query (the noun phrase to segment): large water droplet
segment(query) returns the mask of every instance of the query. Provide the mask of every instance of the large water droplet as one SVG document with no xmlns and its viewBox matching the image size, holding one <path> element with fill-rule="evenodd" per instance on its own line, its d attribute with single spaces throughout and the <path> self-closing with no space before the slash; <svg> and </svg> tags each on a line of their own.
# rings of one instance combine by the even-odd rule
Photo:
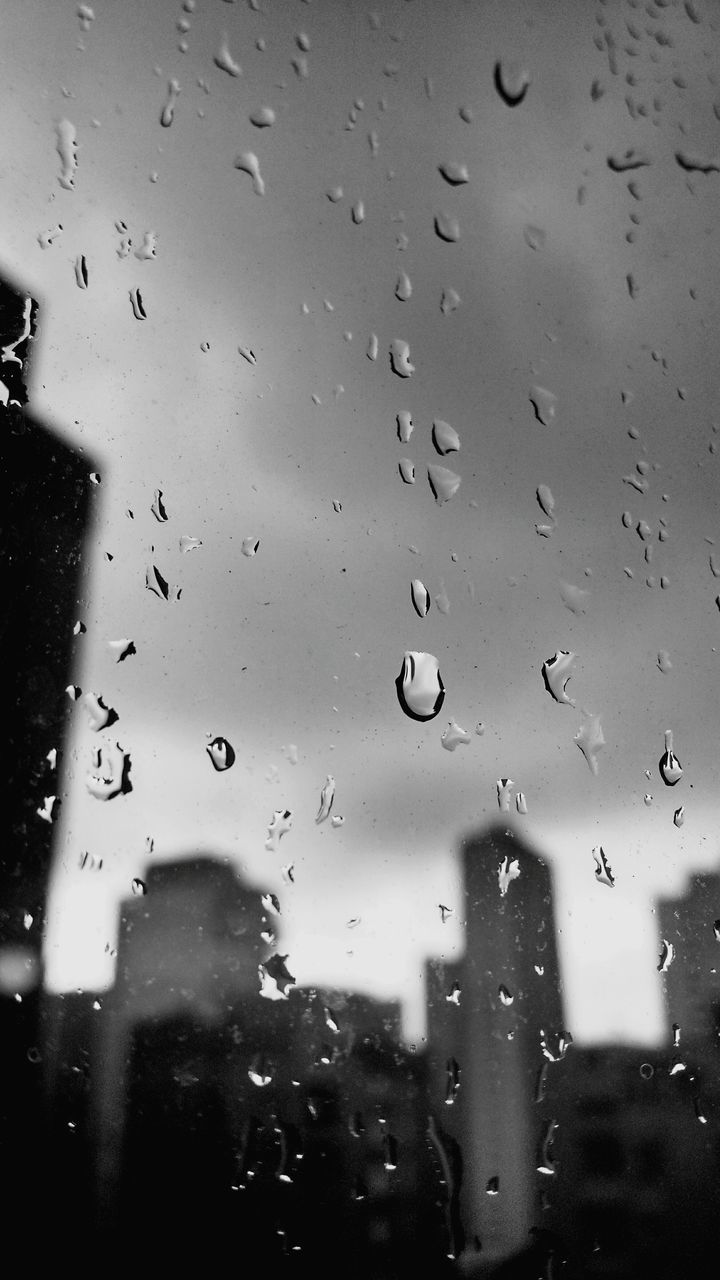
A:
<svg viewBox="0 0 720 1280">
<path fill-rule="evenodd" d="M 129 296 L 134 317 L 138 320 L 145 320 L 147 316 L 143 299 L 139 288 L 129 290 Z"/>
<path fill-rule="evenodd" d="M 657 969 L 660 972 L 667 972 L 675 957 L 675 949 L 673 944 L 664 939 L 662 941 L 659 959 Z"/>
<path fill-rule="evenodd" d="M 286 965 L 288 955 L 275 954 L 264 964 L 259 965 L 258 974 L 261 984 L 259 993 L 262 997 L 272 1000 L 289 999 L 289 991 L 296 981 Z"/>
<path fill-rule="evenodd" d="M 400 673 L 396 680 L 396 686 L 399 702 L 406 715 L 420 721 L 430 720 L 438 714 L 444 702 L 445 692 L 437 658 L 427 652 L 406 651 Z"/>
<path fill-rule="evenodd" d="M 649 155 L 647 153 L 635 148 L 631 148 L 621 154 L 617 153 L 611 153 L 607 158 L 608 167 L 615 172 L 624 172 L 648 166 L 651 162 Z"/>
<path fill-rule="evenodd" d="M 268 826 L 267 837 L 265 843 L 265 850 L 272 852 L 277 852 L 279 843 L 283 836 L 291 829 L 293 820 L 293 813 L 288 809 L 283 810 L 275 810 L 272 818 Z"/>
<path fill-rule="evenodd" d="M 557 702 L 571 706 L 575 706 L 575 700 L 567 695 L 566 686 L 573 673 L 571 667 L 575 657 L 575 653 L 568 651 L 557 651 L 553 657 L 545 661 L 542 666 L 543 680 L 548 691 Z"/>
<path fill-rule="evenodd" d="M 569 611 L 577 615 L 582 615 L 586 613 L 591 596 L 591 592 L 566 582 L 561 581 L 559 585 L 562 602 Z"/>
<path fill-rule="evenodd" d="M 598 846 L 593 849 L 592 854 L 596 864 L 595 871 L 595 876 L 598 882 L 614 888 L 615 878 L 602 846 Z"/>
<path fill-rule="evenodd" d="M 390 361 L 393 372 L 398 376 L 404 378 L 410 377 L 415 370 L 415 366 L 410 362 L 410 347 L 407 341 L 399 339 L 394 339 L 390 346 Z"/>
<path fill-rule="evenodd" d="M 430 597 L 429 593 L 420 579 L 414 579 L 411 584 L 411 595 L 413 606 L 420 617 L 425 617 L 430 607 Z"/>
<path fill-rule="evenodd" d="M 444 749 L 453 752 L 460 745 L 468 745 L 471 741 L 471 734 L 456 723 L 453 718 L 448 724 L 441 736 L 441 743 Z"/>
<path fill-rule="evenodd" d="M 248 536 L 243 539 L 241 549 L 242 554 L 247 557 L 254 557 L 259 549 L 260 541 L 259 539 L 253 536 Z"/>
<path fill-rule="evenodd" d="M 257 155 L 249 150 L 240 154 L 235 161 L 235 167 L 241 171 L 246 173 L 251 177 L 255 194 L 262 197 L 265 193 L 265 184 L 260 171 L 259 161 Z"/>
<path fill-rule="evenodd" d="M 461 483 L 461 477 L 450 469 L 434 464 L 427 467 L 428 480 L 436 501 L 441 504 L 451 499 L 458 489 Z"/>
<path fill-rule="evenodd" d="M 673 818 L 674 825 L 679 828 L 683 825 L 684 821 L 684 806 L 680 806 L 674 813 Z"/>
<path fill-rule="evenodd" d="M 680 781 L 683 771 L 679 761 L 673 752 L 673 735 L 671 730 L 665 730 L 665 750 L 660 760 L 659 765 L 660 772 L 664 782 L 669 786 L 674 786 Z"/>
<path fill-rule="evenodd" d="M 98 731 L 116 722 L 118 718 L 117 713 L 103 703 L 102 697 L 96 695 L 92 692 L 87 692 L 83 698 L 83 703 L 88 714 L 89 725 L 92 730 Z"/>
<path fill-rule="evenodd" d="M 94 749 L 92 755 L 92 765 L 86 781 L 87 790 L 95 798 L 106 801 L 122 793 L 127 793 L 132 789 L 129 778 L 130 762 L 129 756 L 118 743 L 107 743 Z"/>
<path fill-rule="evenodd" d="M 147 892 L 146 884 L 141 878 L 135 877 L 131 883 L 131 891 L 134 896 L 145 896 Z"/>
<path fill-rule="evenodd" d="M 372 361 L 377 360 L 378 348 L 378 339 L 376 334 L 371 333 L 366 351 L 367 358 Z"/>
<path fill-rule="evenodd" d="M 574 741 L 583 754 L 593 775 L 597 775 L 599 769 L 598 754 L 604 745 L 605 741 L 601 725 L 600 715 L 584 712 L 584 722 L 574 737 Z"/>
<path fill-rule="evenodd" d="M 519 862 L 506 855 L 498 868 L 498 882 L 501 896 L 506 896 L 509 886 L 513 880 L 517 879 L 520 875 L 520 869 Z"/>
<path fill-rule="evenodd" d="M 513 780 L 509 778 L 501 778 L 496 781 L 496 786 L 498 805 L 499 809 L 504 812 L 509 812 L 512 796 Z"/>
<path fill-rule="evenodd" d="M 404 302 L 409 300 L 412 294 L 412 284 L 409 277 L 406 272 L 401 271 L 398 276 L 395 289 L 395 295 L 397 299 Z"/>
<path fill-rule="evenodd" d="M 469 173 L 466 165 L 453 161 L 442 162 L 438 167 L 439 172 L 448 183 L 453 186 L 465 184 L 469 181 Z"/>
<path fill-rule="evenodd" d="M 494 64 L 493 78 L 495 89 L 508 107 L 515 107 L 524 101 L 530 82 L 529 73 L 518 63 L 514 61 L 499 61 Z"/>
<path fill-rule="evenodd" d="M 460 237 L 460 229 L 459 222 L 457 218 L 441 211 L 436 214 L 434 220 L 435 231 L 438 237 L 447 242 L 453 243 L 458 241 Z"/>
<path fill-rule="evenodd" d="M 519 814 L 525 815 L 528 811 L 526 798 L 524 792 L 518 791 L 516 795 L 516 809 Z"/>
<path fill-rule="evenodd" d="M 551 519 L 554 519 L 555 501 L 551 491 L 547 485 L 542 484 L 537 487 L 536 494 L 538 503 L 546 516 Z"/>
<path fill-rule="evenodd" d="M 557 401 L 555 394 L 539 385 L 535 385 L 530 388 L 529 397 L 534 409 L 536 419 L 544 425 L 551 425 L 555 418 Z"/>
<path fill-rule="evenodd" d="M 270 127 L 274 124 L 276 117 L 275 112 L 271 107 L 264 105 L 251 112 L 249 116 L 250 122 L 256 127 L 261 129 Z"/>
<path fill-rule="evenodd" d="M 218 52 L 215 54 L 213 59 L 215 66 L 224 71 L 229 75 L 233 77 L 237 77 L 242 74 L 241 66 L 234 60 L 228 46 L 228 36 L 224 33 Z"/>
<path fill-rule="evenodd" d="M 151 511 L 158 522 L 165 522 L 168 518 L 163 498 L 163 492 L 159 489 L 155 489 L 153 501 L 151 505 Z"/>
<path fill-rule="evenodd" d="M 76 258 L 74 266 L 76 282 L 79 288 L 83 290 L 87 289 L 89 280 L 87 264 L 85 256 L 81 254 Z"/>
<path fill-rule="evenodd" d="M 405 484 L 415 484 L 415 467 L 411 460 L 402 457 L 399 462 L 398 466 L 401 478 Z"/>
<path fill-rule="evenodd" d="M 108 647 L 115 658 L 116 663 L 124 661 L 127 657 L 135 655 L 137 651 L 133 640 L 126 638 L 107 641 Z"/>
<path fill-rule="evenodd" d="M 168 84 L 168 93 L 166 101 L 162 109 L 160 117 L 160 122 L 163 127 L 168 127 L 172 124 L 174 117 L 174 113 L 178 95 L 181 91 L 181 87 L 177 79 L 171 79 Z"/>
<path fill-rule="evenodd" d="M 399 440 L 404 443 L 408 442 L 414 429 L 411 415 L 409 411 L 405 410 L 400 412 L 396 415 L 397 425 L 397 431 Z"/>
<path fill-rule="evenodd" d="M 68 190 L 74 190 L 75 184 L 75 175 L 77 168 L 77 144 L 75 127 L 68 119 L 61 119 L 56 126 L 56 149 L 61 161 L 61 169 L 58 179 L 60 186 Z"/>
<path fill-rule="evenodd" d="M 435 420 L 433 424 L 432 433 L 432 438 L 434 446 L 439 454 L 443 455 L 460 450 L 460 439 L 458 434 L 450 424 L 442 420 Z"/>
<path fill-rule="evenodd" d="M 324 785 L 321 790 L 319 807 L 315 819 L 316 823 L 318 824 L 326 820 L 330 813 L 335 795 L 335 780 L 333 776 L 328 774 Z"/>
<path fill-rule="evenodd" d="M 138 260 L 145 261 L 155 260 L 157 247 L 157 233 L 151 230 L 143 233 L 143 239 L 141 244 L 135 251 L 135 256 Z"/>
<path fill-rule="evenodd" d="M 215 770 L 221 772 L 231 768 L 235 761 L 235 753 L 233 748 L 229 742 L 223 737 L 215 737 L 206 748 L 207 753 Z"/>
<path fill-rule="evenodd" d="M 360 225 L 365 220 L 365 208 L 364 201 L 358 200 L 353 206 L 351 212 L 352 220 L 356 225 Z"/>
</svg>

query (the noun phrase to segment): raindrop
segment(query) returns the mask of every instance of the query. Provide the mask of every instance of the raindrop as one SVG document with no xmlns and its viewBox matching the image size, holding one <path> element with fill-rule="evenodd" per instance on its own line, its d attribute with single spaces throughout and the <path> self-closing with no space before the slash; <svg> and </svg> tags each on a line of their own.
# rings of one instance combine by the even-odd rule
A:
<svg viewBox="0 0 720 1280">
<path fill-rule="evenodd" d="M 224 33 L 220 48 L 213 58 L 214 65 L 224 71 L 229 75 L 233 77 L 237 77 L 242 74 L 241 67 L 233 58 L 229 50 L 228 43 L 228 36 Z"/>
<path fill-rule="evenodd" d="M 247 557 L 254 557 L 259 549 L 260 540 L 252 536 L 248 536 L 243 539 L 241 547 L 242 554 Z"/>
<path fill-rule="evenodd" d="M 665 751 L 659 763 L 660 772 L 664 782 L 669 786 L 674 786 L 680 781 L 683 771 L 679 761 L 673 752 L 673 734 L 671 730 L 665 730 Z"/>
<path fill-rule="evenodd" d="M 545 515 L 554 520 L 555 501 L 551 491 L 548 486 L 542 484 L 537 487 L 536 494 L 538 503 Z"/>
<path fill-rule="evenodd" d="M 181 87 L 177 79 L 171 79 L 168 84 L 168 95 L 160 116 L 160 122 L 162 126 L 167 128 L 172 124 L 174 117 L 174 113 L 178 95 L 181 91 Z"/>
<path fill-rule="evenodd" d="M 75 261 L 74 267 L 76 282 L 79 288 L 83 290 L 87 289 L 88 285 L 88 271 L 86 259 L 84 255 L 78 255 Z"/>
<path fill-rule="evenodd" d="M 88 714 L 89 725 L 92 730 L 98 731 L 114 723 L 118 718 L 117 713 L 111 708 L 105 707 L 102 698 L 89 691 L 83 698 L 83 703 Z"/>
<path fill-rule="evenodd" d="M 514 997 L 506 986 L 501 983 L 498 989 L 498 995 L 502 1004 L 507 1007 L 513 1004 Z"/>
<path fill-rule="evenodd" d="M 595 871 L 595 876 L 599 883 L 605 884 L 609 887 L 614 887 L 615 882 L 615 878 L 602 846 L 599 846 L 593 849 L 592 854 L 596 864 Z"/>
<path fill-rule="evenodd" d="M 73 628 L 73 635 L 85 634 L 87 630 L 86 626 L 81 620 L 77 620 Z"/>
<path fill-rule="evenodd" d="M 453 718 L 448 724 L 441 736 L 441 744 L 444 749 L 453 752 L 460 745 L 468 745 L 471 741 L 471 734 L 456 723 Z"/>
<path fill-rule="evenodd" d="M 172 593 L 173 598 L 179 598 L 180 593 L 177 588 L 171 588 L 169 584 L 160 571 L 155 565 L 149 565 L 146 570 L 146 575 L 145 584 L 146 588 L 162 599 L 169 601 Z"/>
<path fill-rule="evenodd" d="M 689 153 L 685 151 L 679 150 L 675 152 L 675 158 L 678 165 L 687 172 L 699 172 L 705 174 L 713 172 L 720 172 L 720 165 L 716 161 L 712 161 Z"/>
<path fill-rule="evenodd" d="M 440 307 L 441 313 L 445 316 L 457 310 L 461 303 L 461 299 L 458 293 L 452 288 L 443 289 L 440 302 Z"/>
<path fill-rule="evenodd" d="M 129 756 L 118 743 L 107 743 L 94 749 L 92 753 L 92 766 L 86 780 L 87 789 L 94 798 L 105 801 L 132 790 L 129 778 L 130 761 Z"/>
<path fill-rule="evenodd" d="M 293 813 L 288 809 L 283 810 L 275 810 L 272 818 L 268 826 L 267 837 L 265 843 L 265 850 L 272 852 L 278 851 L 279 842 L 286 833 L 291 829 L 293 820 Z"/>
<path fill-rule="evenodd" d="M 75 127 L 68 119 L 61 119 L 56 126 L 56 149 L 61 161 L 61 171 L 57 179 L 61 187 L 68 190 L 75 190 L 75 175 L 77 168 L 77 144 Z"/>
<path fill-rule="evenodd" d="M 511 860 L 507 854 L 498 868 L 498 882 L 501 896 L 506 896 L 510 883 L 520 876 L 520 869 L 519 862 L 514 859 Z"/>
<path fill-rule="evenodd" d="M 576 655 L 569 651 L 557 651 L 553 657 L 545 661 L 542 666 L 543 680 L 548 691 L 557 702 L 571 706 L 575 706 L 575 700 L 567 696 L 566 686 L 573 673 L 570 669 Z"/>
<path fill-rule="evenodd" d="M 421 721 L 433 719 L 440 711 L 444 701 L 445 692 L 437 658 L 427 652 L 406 651 L 400 673 L 396 680 L 396 688 L 399 701 L 404 712 L 411 718 Z"/>
<path fill-rule="evenodd" d="M 50 749 L 45 757 L 49 765 L 50 769 L 55 769 L 57 764 L 57 748 L 53 748 Z"/>
<path fill-rule="evenodd" d="M 412 285 L 408 275 L 404 271 L 399 273 L 396 284 L 395 291 L 395 295 L 397 299 L 404 302 L 409 300 L 412 294 Z"/>
<path fill-rule="evenodd" d="M 415 370 L 415 366 L 410 362 L 410 347 L 407 341 L 399 339 L 394 339 L 390 346 L 390 361 L 393 372 L 398 376 L 404 378 L 410 377 Z M 372 360 L 376 356 L 370 356 Z"/>
<path fill-rule="evenodd" d="M 376 130 L 371 130 L 368 134 L 368 141 L 372 155 L 377 156 L 379 149 L 379 137 Z"/>
<path fill-rule="evenodd" d="M 458 219 L 444 212 L 440 212 L 435 215 L 434 222 L 435 231 L 438 237 L 447 242 L 457 242 L 460 237 L 460 229 Z"/>
<path fill-rule="evenodd" d="M 675 952 L 674 946 L 663 938 L 657 969 L 660 972 L 666 972 L 674 960 Z"/>
<path fill-rule="evenodd" d="M 644 802 L 647 807 L 651 806 L 653 802 L 653 796 L 649 793 L 645 793 L 644 798 Z"/>
<path fill-rule="evenodd" d="M 129 296 L 134 316 L 138 320 L 145 320 L 147 315 L 139 288 L 129 290 Z"/>
<path fill-rule="evenodd" d="M 179 548 L 182 553 L 185 554 L 194 549 L 198 549 L 202 544 L 202 540 L 188 535 L 182 535 L 179 541 Z"/>
<path fill-rule="evenodd" d="M 254 365 L 257 363 L 255 355 L 251 348 L 244 346 L 239 346 L 238 351 L 248 363 Z"/>
<path fill-rule="evenodd" d="M 344 825 L 345 820 L 344 816 L 340 815 L 332 815 L 330 820 L 332 828 L 336 828 Z"/>
<path fill-rule="evenodd" d="M 266 128 L 273 125 L 276 118 L 275 112 L 270 106 L 262 106 L 250 113 L 249 118 L 251 123 L 258 128 Z"/>
<path fill-rule="evenodd" d="M 555 394 L 538 384 L 530 388 L 529 397 L 534 409 L 536 419 L 544 425 L 551 425 L 555 418 L 557 401 Z"/>
<path fill-rule="evenodd" d="M 415 484 L 415 468 L 413 463 L 407 458 L 403 458 L 399 462 L 398 466 L 400 475 L 405 484 Z"/>
<path fill-rule="evenodd" d="M 581 615 L 586 613 L 591 594 L 590 590 L 586 590 L 561 580 L 560 585 L 560 595 L 563 603 L 568 610 L 577 615 Z"/>
<path fill-rule="evenodd" d="M 141 244 L 136 250 L 134 255 L 138 260 L 145 261 L 155 260 L 156 256 L 157 240 L 157 233 L 151 230 L 143 233 L 143 240 Z"/>
<path fill-rule="evenodd" d="M 427 467 L 428 480 L 437 503 L 441 504 L 451 499 L 458 489 L 461 483 L 461 477 L 450 469 L 434 464 Z"/>
<path fill-rule="evenodd" d="M 79 4 L 76 9 L 76 15 L 80 22 L 81 29 L 85 31 L 89 30 L 91 24 L 95 17 L 93 9 L 89 6 L 84 4 Z"/>
<path fill-rule="evenodd" d="M 516 795 L 516 806 L 517 812 L 524 815 L 528 812 L 526 799 L 525 795 L 522 791 L 518 791 Z"/>
<path fill-rule="evenodd" d="M 58 797 L 52 795 L 43 797 L 43 805 L 36 809 L 36 815 L 48 823 L 52 823 L 53 819 L 53 810 Z"/>
<path fill-rule="evenodd" d="M 235 167 L 243 172 L 247 173 L 251 177 L 255 194 L 262 197 L 265 193 L 265 184 L 260 172 L 259 162 L 257 156 L 252 151 L 247 151 L 240 154 L 235 161 Z"/>
<path fill-rule="evenodd" d="M 499 778 L 496 783 L 498 806 L 501 811 L 509 812 L 512 796 L 513 780 L 509 778 Z"/>
<path fill-rule="evenodd" d="M 123 662 L 127 657 L 135 655 L 137 651 L 134 643 L 131 639 L 125 638 L 108 641 L 108 647 L 115 656 L 115 662 Z"/>
<path fill-rule="evenodd" d="M 434 446 L 439 454 L 443 455 L 460 450 L 460 439 L 458 434 L 450 424 L 442 420 L 435 420 L 433 424 L 432 433 L 432 438 Z"/>
<path fill-rule="evenodd" d="M 610 154 L 607 158 L 608 167 L 613 171 L 618 173 L 636 169 L 642 167 L 649 166 L 651 162 L 648 154 L 632 147 L 621 155 L 616 153 Z"/>
<path fill-rule="evenodd" d="M 206 748 L 207 753 L 215 770 L 221 772 L 231 768 L 235 761 L 235 753 L 233 748 L 229 742 L 223 737 L 215 737 Z"/>
<path fill-rule="evenodd" d="M 51 246 L 56 238 L 62 233 L 63 229 L 62 224 L 58 224 L 53 228 L 49 228 L 47 231 L 38 233 L 37 240 L 41 248 L 45 249 Z"/>
<path fill-rule="evenodd" d="M 328 200 L 332 203 L 336 203 L 343 199 L 343 190 L 342 186 L 336 186 L 329 189 L 326 194 Z"/>
<path fill-rule="evenodd" d="M 365 218 L 365 208 L 363 200 L 358 200 L 353 206 L 351 212 L 352 221 L 357 225 L 361 224 Z"/>
<path fill-rule="evenodd" d="M 672 668 L 672 663 L 669 652 L 666 650 L 659 650 L 657 657 L 657 665 L 660 671 L 665 674 Z"/>
<path fill-rule="evenodd" d="M 133 878 L 131 885 L 131 891 L 134 896 L 145 896 L 147 892 L 146 884 L 141 878 Z"/>
<path fill-rule="evenodd" d="M 455 186 L 464 184 L 469 181 L 469 176 L 467 166 L 457 162 L 449 161 L 441 163 L 438 167 L 440 173 L 445 180 L 451 185 Z"/>
<path fill-rule="evenodd" d="M 499 1177 L 494 1176 L 488 1179 L 486 1187 L 486 1194 L 490 1196 L 495 1196 L 499 1194 Z M 515 104 L 509 103 L 510 106 Z"/>
<path fill-rule="evenodd" d="M 523 228 L 523 234 L 525 242 L 531 250 L 539 250 L 545 248 L 546 238 L 546 233 L 544 229 L 528 224 Z"/>
<path fill-rule="evenodd" d="M 259 995 L 272 1000 L 289 999 L 289 989 L 295 984 L 295 978 L 290 973 L 286 964 L 289 955 L 274 954 L 265 964 L 259 965 L 258 970 L 261 985 Z"/>
<path fill-rule="evenodd" d="M 160 489 L 154 490 L 154 498 L 151 507 L 151 511 L 158 522 L 165 522 L 168 518 L 163 499 L 163 495 Z"/>
<path fill-rule="evenodd" d="M 404 443 L 408 443 L 413 431 L 413 424 L 410 412 L 406 410 L 400 412 L 396 415 L 397 425 L 397 432 L 399 440 Z"/>
<path fill-rule="evenodd" d="M 631 271 L 626 277 L 626 282 L 629 295 L 633 300 L 639 295 L 639 287 L 635 277 Z"/>
<path fill-rule="evenodd" d="M 335 794 L 335 778 L 329 773 L 321 790 L 319 807 L 315 819 L 316 823 L 318 824 L 326 820 L 330 814 Z"/>
<path fill-rule="evenodd" d="M 574 737 L 574 741 L 583 754 L 593 775 L 598 775 L 599 766 L 597 757 L 599 752 L 605 744 L 605 741 L 601 725 L 600 716 L 589 712 L 584 712 L 584 722 Z"/>
<path fill-rule="evenodd" d="M 497 61 L 494 66 L 493 77 L 495 89 L 508 107 L 517 107 L 525 98 L 530 81 L 528 73 L 519 63 L 512 61 L 507 62 Z"/>
<path fill-rule="evenodd" d="M 684 806 L 680 806 L 674 813 L 673 818 L 674 825 L 679 828 L 683 825 L 684 821 Z"/>
<path fill-rule="evenodd" d="M 378 339 L 376 334 L 371 333 L 366 351 L 367 358 L 372 361 L 377 360 L 378 348 Z M 405 377 L 410 375 L 401 375 Z"/>
<path fill-rule="evenodd" d="M 425 617 L 430 607 L 430 597 L 429 593 L 420 579 L 414 579 L 411 584 L 411 599 L 416 612 L 421 617 Z"/>
<path fill-rule="evenodd" d="M 342 512 L 342 503 L 338 500 L 333 500 L 333 507 L 334 511 L 338 514 Z"/>
<path fill-rule="evenodd" d="M 441 590 L 435 597 L 435 604 L 441 614 L 445 615 L 449 614 L 450 608 L 450 603 L 441 580 Z"/>
<path fill-rule="evenodd" d="M 460 1068 L 456 1059 L 451 1057 L 447 1060 L 446 1067 L 446 1076 L 447 1080 L 445 1101 L 446 1105 L 452 1105 L 458 1092 L 460 1085 Z"/>
</svg>

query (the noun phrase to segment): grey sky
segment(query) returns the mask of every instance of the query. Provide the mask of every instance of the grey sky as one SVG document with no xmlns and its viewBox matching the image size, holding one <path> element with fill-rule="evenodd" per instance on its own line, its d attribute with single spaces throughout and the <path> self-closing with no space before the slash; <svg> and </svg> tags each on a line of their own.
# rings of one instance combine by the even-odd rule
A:
<svg viewBox="0 0 720 1280">
<path fill-rule="evenodd" d="M 459 904 L 454 851 L 461 833 L 498 815 L 495 779 L 510 776 L 529 806 L 514 822 L 554 863 L 570 1029 L 581 1038 L 654 1037 L 662 1017 L 652 896 L 681 886 L 686 871 L 716 863 L 718 609 L 706 538 L 718 537 L 714 454 L 718 173 L 686 172 L 674 152 L 715 160 L 720 153 L 708 54 L 718 40 L 706 5 L 697 24 L 676 4 L 655 22 L 634 5 L 407 3 L 351 3 L 224 4 L 98 4 L 85 32 L 71 3 L 11 3 L 3 19 L 6 98 L 3 261 L 43 303 L 31 406 L 97 461 L 101 474 L 76 679 L 119 711 L 112 737 L 131 753 L 133 792 L 101 806 L 84 788 L 94 737 L 77 705 L 62 786 L 48 976 L 58 985 L 111 980 L 105 950 L 118 902 L 143 864 L 146 835 L 160 857 L 201 846 L 236 857 L 250 878 L 280 893 L 292 968 L 299 981 L 342 981 L 408 997 L 417 1031 L 422 956 L 460 943 L 456 921 L 441 925 L 437 903 Z M 393 687 L 406 649 L 436 654 L 447 692 L 440 716 L 424 725 L 403 716 Z M 570 708 L 551 701 L 540 666 L 560 649 L 576 651 Z M 584 709 L 600 714 L 606 743 L 594 778 L 573 741 Z M 493 64 L 516 59 L 530 76 L 525 101 L 510 109 L 493 87 Z M 79 145 L 74 190 L 61 188 L 56 123 L 72 122 Z M 449 503 L 435 504 L 425 474 L 433 461 L 459 472 L 463 484 Z M 671 792 L 657 773 L 665 728 L 672 728 L 685 777 Z M 205 753 L 207 735 L 226 735 L 238 755 L 232 771 L 215 774 Z M 314 824 L 321 787 L 332 772 L 342 828 Z M 550 539 L 536 536 L 538 484 L 551 488 L 557 524 Z M 409 596 L 414 577 L 451 603 L 418 619 Z M 430 438 L 437 417 L 459 432 L 461 451 L 440 459 Z M 295 812 L 277 855 L 263 848 L 273 809 Z M 256 152 L 267 191 L 261 198 L 233 161 L 244 150 Z M 183 593 L 166 603 L 143 587 L 149 562 Z M 528 395 L 539 384 L 558 397 L 554 420 L 538 423 Z M 410 342 L 413 377 L 397 378 L 387 356 L 394 338 Z M 591 849 L 603 843 L 617 878 L 615 890 L 596 884 Z M 439 738 L 450 717 L 472 733 L 471 743 L 445 752 Z M 561 601 L 561 581 L 591 592 L 585 614 L 575 615 Z M 592 41 L 604 32 L 595 15 L 614 31 L 618 75 Z M 171 127 L 158 122 L 171 77 L 182 84 Z M 138 655 L 116 666 L 106 640 L 133 637 Z M 213 64 L 224 35 L 243 75 L 234 78 Z M 633 147 L 650 163 L 623 173 L 606 164 Z M 469 182 L 452 187 L 437 170 L 446 161 L 467 165 Z M 456 243 L 434 234 L 436 214 L 459 220 Z M 264 104 L 277 113 L 271 128 L 255 128 L 248 116 Z M 400 445 L 394 415 L 410 410 L 414 435 Z M 104 857 L 102 873 L 78 870 L 82 849 Z M 155 261 L 134 256 L 148 231 L 158 236 Z M 159 525 L 149 510 L 159 487 L 170 519 Z M 140 288 L 148 320 L 134 319 L 128 292 Z M 648 463 L 645 495 L 622 480 Z M 77 289 L 73 263 L 84 253 L 90 285 Z M 414 460 L 416 485 L 402 485 L 399 458 Z M 442 290 L 460 294 L 458 310 L 441 315 Z M 407 302 L 394 296 L 401 270 L 413 284 Z M 37 236 L 60 223 L 64 231 L 44 250 Z M 245 536 L 261 539 L 254 559 L 240 553 Z M 177 544 L 186 533 L 204 544 L 184 555 Z M 119 259 L 122 218 L 134 243 Z M 658 671 L 658 651 L 670 652 L 672 670 Z M 376 362 L 365 355 L 371 333 L 379 338 Z M 294 886 L 280 873 L 294 861 Z"/>
</svg>

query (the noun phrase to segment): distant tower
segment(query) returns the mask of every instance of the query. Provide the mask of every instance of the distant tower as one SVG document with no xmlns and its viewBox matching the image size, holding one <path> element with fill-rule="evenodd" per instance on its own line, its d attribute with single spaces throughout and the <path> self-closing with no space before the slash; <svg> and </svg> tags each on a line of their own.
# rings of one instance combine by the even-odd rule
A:
<svg viewBox="0 0 720 1280">
<path fill-rule="evenodd" d="M 676 899 L 661 899 L 657 905 L 661 938 L 674 948 L 674 957 L 663 975 L 668 1015 L 667 1035 L 670 1039 L 672 1023 L 680 1025 L 683 1045 L 717 1047 L 720 1030 L 720 914 L 720 872 L 693 875 L 684 895 Z"/>
<path fill-rule="evenodd" d="M 429 1041 L 433 1080 L 433 1116 L 439 1127 L 460 1145 L 462 1164 L 459 1202 L 468 1258 L 475 1246 L 489 1263 L 528 1245 L 530 1227 L 540 1224 L 543 1184 L 553 1178 L 550 1143 L 553 1117 L 545 1093 L 550 1059 L 563 1053 L 563 1024 L 550 869 L 509 830 L 498 826 L 462 842 L 466 945 L 463 957 L 453 964 L 431 963 L 428 976 Z"/>
</svg>

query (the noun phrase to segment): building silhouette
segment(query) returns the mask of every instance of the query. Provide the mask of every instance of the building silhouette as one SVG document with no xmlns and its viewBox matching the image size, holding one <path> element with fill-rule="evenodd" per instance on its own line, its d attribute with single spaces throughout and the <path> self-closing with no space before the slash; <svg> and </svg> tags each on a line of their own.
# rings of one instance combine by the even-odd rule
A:
<svg viewBox="0 0 720 1280">
<path fill-rule="evenodd" d="M 432 1114 L 444 1141 L 452 1178 L 448 1190 L 449 1245 L 467 1269 L 488 1268 L 526 1246 L 530 1229 L 542 1223 L 544 1183 L 552 1180 L 552 1094 L 554 1061 L 562 1059 L 569 1039 L 564 1035 L 550 869 L 508 828 L 497 826 L 480 835 L 467 837 L 461 846 L 465 948 L 459 961 L 432 961 L 427 972 L 428 1026 Z"/>
</svg>

